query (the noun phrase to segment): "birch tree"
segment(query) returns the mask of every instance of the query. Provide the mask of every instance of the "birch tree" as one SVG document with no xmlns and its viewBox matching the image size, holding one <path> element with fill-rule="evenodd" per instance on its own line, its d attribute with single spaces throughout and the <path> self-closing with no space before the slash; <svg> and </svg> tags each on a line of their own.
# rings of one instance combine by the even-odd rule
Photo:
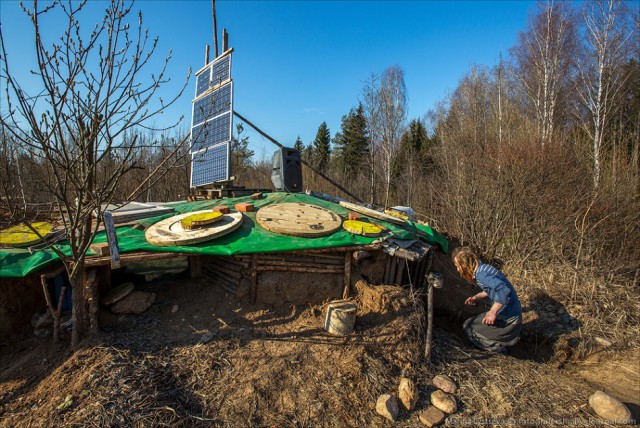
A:
<svg viewBox="0 0 640 428">
<path fill-rule="evenodd" d="M 574 63 L 577 38 L 573 14 L 564 3 L 551 1 L 540 3 L 540 11 L 530 19 L 528 30 L 520 33 L 518 45 L 512 49 L 516 63 L 518 80 L 534 114 L 537 126 L 538 139 L 542 145 L 552 142 L 559 123 L 562 118 L 562 102 L 568 88 Z"/>
<path fill-rule="evenodd" d="M 72 329 L 72 347 L 76 347 L 85 329 L 87 313 L 84 285 L 86 253 L 101 224 L 102 205 L 111 202 L 121 178 L 136 166 L 137 133 L 132 131 L 141 127 L 150 128 L 148 123 L 177 100 L 187 84 L 174 96 L 164 101 L 159 91 L 169 81 L 166 70 L 171 54 L 154 70 L 150 70 L 152 59 L 156 51 L 158 39 L 151 39 L 143 24 L 141 13 L 132 13 L 133 3 L 122 0 L 113 0 L 106 5 L 102 19 L 88 28 L 84 27 L 85 13 L 94 5 L 86 2 L 56 1 L 45 6 L 34 0 L 29 7 L 19 4 L 31 23 L 36 62 L 31 74 L 36 76 L 37 86 L 33 92 L 28 91 L 24 80 L 25 70 L 13 69 L 8 42 L 12 36 L 0 30 L 0 66 L 6 103 L 6 112 L 1 119 L 5 131 L 42 165 L 45 173 L 41 176 L 28 177 L 29 185 L 41 185 L 52 195 L 57 216 L 62 220 L 71 254 L 64 253 L 55 245 L 51 247 L 65 265 L 73 291 Z M 97 174 L 108 163 L 116 166 L 110 175 Z M 144 189 L 146 185 L 144 180 L 137 189 Z M 48 38 L 57 29 L 60 34 Z M 151 174 L 157 173 L 159 166 Z"/>
<path fill-rule="evenodd" d="M 381 142 L 380 151 L 382 159 L 382 170 L 384 179 L 385 191 L 385 197 L 384 204 L 385 208 L 389 206 L 391 185 L 392 185 L 393 166 L 397 156 L 399 147 L 400 139 L 404 130 L 407 113 L 407 97 L 403 70 L 396 65 L 385 70 L 382 75 L 380 83 L 379 96 L 379 127 L 381 134 Z"/>
<path fill-rule="evenodd" d="M 585 41 L 585 48 L 579 64 L 577 92 L 582 106 L 587 112 L 587 118 L 583 123 L 583 128 L 591 140 L 593 163 L 593 179 L 594 187 L 598 187 L 601 177 L 603 146 L 607 129 L 613 117 L 614 110 L 619 105 L 614 101 L 628 74 L 623 72 L 627 57 L 629 41 L 633 33 L 633 27 L 623 3 L 617 0 L 599 0 L 586 3 L 584 11 Z"/>
</svg>

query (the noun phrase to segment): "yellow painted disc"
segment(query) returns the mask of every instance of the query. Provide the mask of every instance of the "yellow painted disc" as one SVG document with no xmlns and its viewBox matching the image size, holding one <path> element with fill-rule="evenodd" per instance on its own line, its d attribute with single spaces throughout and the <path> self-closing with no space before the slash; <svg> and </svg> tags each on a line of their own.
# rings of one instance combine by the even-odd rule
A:
<svg viewBox="0 0 640 428">
<path fill-rule="evenodd" d="M 24 224 L 20 224 L 0 231 L 0 245 L 16 247 L 25 247 L 37 244 L 43 239 L 41 238 Z M 47 222 L 37 222 L 32 223 L 32 227 L 36 229 L 41 236 L 45 238 L 52 233 L 53 225 Z"/>
<path fill-rule="evenodd" d="M 186 229 L 191 229 L 202 226 L 209 225 L 222 220 L 223 214 L 220 212 L 202 212 L 190 215 L 186 217 L 181 220 L 181 225 Z"/>
<path fill-rule="evenodd" d="M 344 229 L 351 233 L 366 236 L 376 236 L 380 234 L 382 230 L 379 226 L 369 223 L 361 221 L 355 220 L 346 220 L 343 224 Z"/>
</svg>

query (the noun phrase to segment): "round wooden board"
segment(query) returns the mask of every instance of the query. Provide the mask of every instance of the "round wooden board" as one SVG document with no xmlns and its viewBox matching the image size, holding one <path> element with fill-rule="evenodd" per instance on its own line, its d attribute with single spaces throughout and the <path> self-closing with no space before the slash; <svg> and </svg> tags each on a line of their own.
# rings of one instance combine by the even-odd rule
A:
<svg viewBox="0 0 640 428">
<path fill-rule="evenodd" d="M 243 218 L 241 213 L 233 213 L 224 215 L 221 221 L 195 229 L 184 229 L 181 224 L 181 220 L 186 217 L 201 212 L 209 212 L 209 210 L 191 212 L 177 215 L 161 221 L 155 224 L 145 231 L 145 237 L 149 243 L 160 246 L 189 245 L 207 241 L 223 236 L 237 229 L 242 223 Z"/>
<path fill-rule="evenodd" d="M 0 230 L 0 245 L 10 247 L 27 247 L 37 244 L 46 239 L 53 233 L 53 224 L 46 222 L 36 222 L 31 224 L 43 238 L 41 238 L 24 224 L 17 225 L 6 229 Z"/>
<path fill-rule="evenodd" d="M 340 228 L 343 220 L 334 212 L 319 206 L 301 203 L 282 203 L 269 205 L 258 210 L 256 216 L 257 222 L 264 228 L 272 232 L 285 235 L 301 237 L 315 237 L 328 235 L 334 232 Z"/>
<path fill-rule="evenodd" d="M 359 205 L 344 201 L 340 201 L 339 204 L 344 207 L 356 212 L 381 220 L 400 225 L 404 225 L 405 221 L 400 218 L 389 215 L 382 212 L 378 211 Z"/>
</svg>

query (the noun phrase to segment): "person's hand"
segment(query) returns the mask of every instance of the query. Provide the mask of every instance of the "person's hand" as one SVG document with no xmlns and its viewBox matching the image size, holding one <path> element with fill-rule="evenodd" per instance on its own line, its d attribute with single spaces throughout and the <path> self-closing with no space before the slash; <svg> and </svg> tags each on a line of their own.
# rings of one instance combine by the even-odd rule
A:
<svg viewBox="0 0 640 428">
<path fill-rule="evenodd" d="M 476 296 L 471 296 L 465 300 L 465 304 L 468 305 L 473 306 L 477 303 L 476 300 Z"/>
<path fill-rule="evenodd" d="M 496 314 L 492 312 L 487 312 L 482 321 L 483 324 L 490 325 L 494 325 L 496 318 Z"/>
</svg>

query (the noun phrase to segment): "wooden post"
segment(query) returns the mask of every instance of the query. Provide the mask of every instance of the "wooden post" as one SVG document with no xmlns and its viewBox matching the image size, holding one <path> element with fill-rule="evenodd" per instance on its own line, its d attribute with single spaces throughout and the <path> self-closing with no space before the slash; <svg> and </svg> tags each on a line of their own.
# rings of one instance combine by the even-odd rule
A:
<svg viewBox="0 0 640 428">
<path fill-rule="evenodd" d="M 258 274 L 257 265 L 257 260 L 258 254 L 252 254 L 251 259 L 251 273 L 250 296 L 250 303 L 255 305 L 257 297 L 257 272 Z"/>
<path fill-rule="evenodd" d="M 193 278 L 198 278 L 202 276 L 202 264 L 201 257 L 203 256 L 195 255 L 193 256 L 188 256 L 188 261 L 190 273 L 190 278 L 195 279 Z"/>
<path fill-rule="evenodd" d="M 53 320 L 53 342 L 58 343 L 60 339 L 60 317 L 62 309 L 63 302 L 66 289 L 66 286 L 62 286 L 57 307 L 54 309 L 51 301 L 51 297 L 48 288 L 47 275 L 41 275 L 41 282 L 47 306 L 52 316 Z"/>
<path fill-rule="evenodd" d="M 428 293 L 427 316 L 427 328 L 425 346 L 425 361 L 429 363 L 431 355 L 432 330 L 433 326 L 433 288 L 431 284 L 428 284 Z"/>
<path fill-rule="evenodd" d="M 344 282 L 343 299 L 348 299 L 350 294 L 351 272 L 351 265 L 352 253 L 346 250 L 344 261 Z"/>
</svg>

